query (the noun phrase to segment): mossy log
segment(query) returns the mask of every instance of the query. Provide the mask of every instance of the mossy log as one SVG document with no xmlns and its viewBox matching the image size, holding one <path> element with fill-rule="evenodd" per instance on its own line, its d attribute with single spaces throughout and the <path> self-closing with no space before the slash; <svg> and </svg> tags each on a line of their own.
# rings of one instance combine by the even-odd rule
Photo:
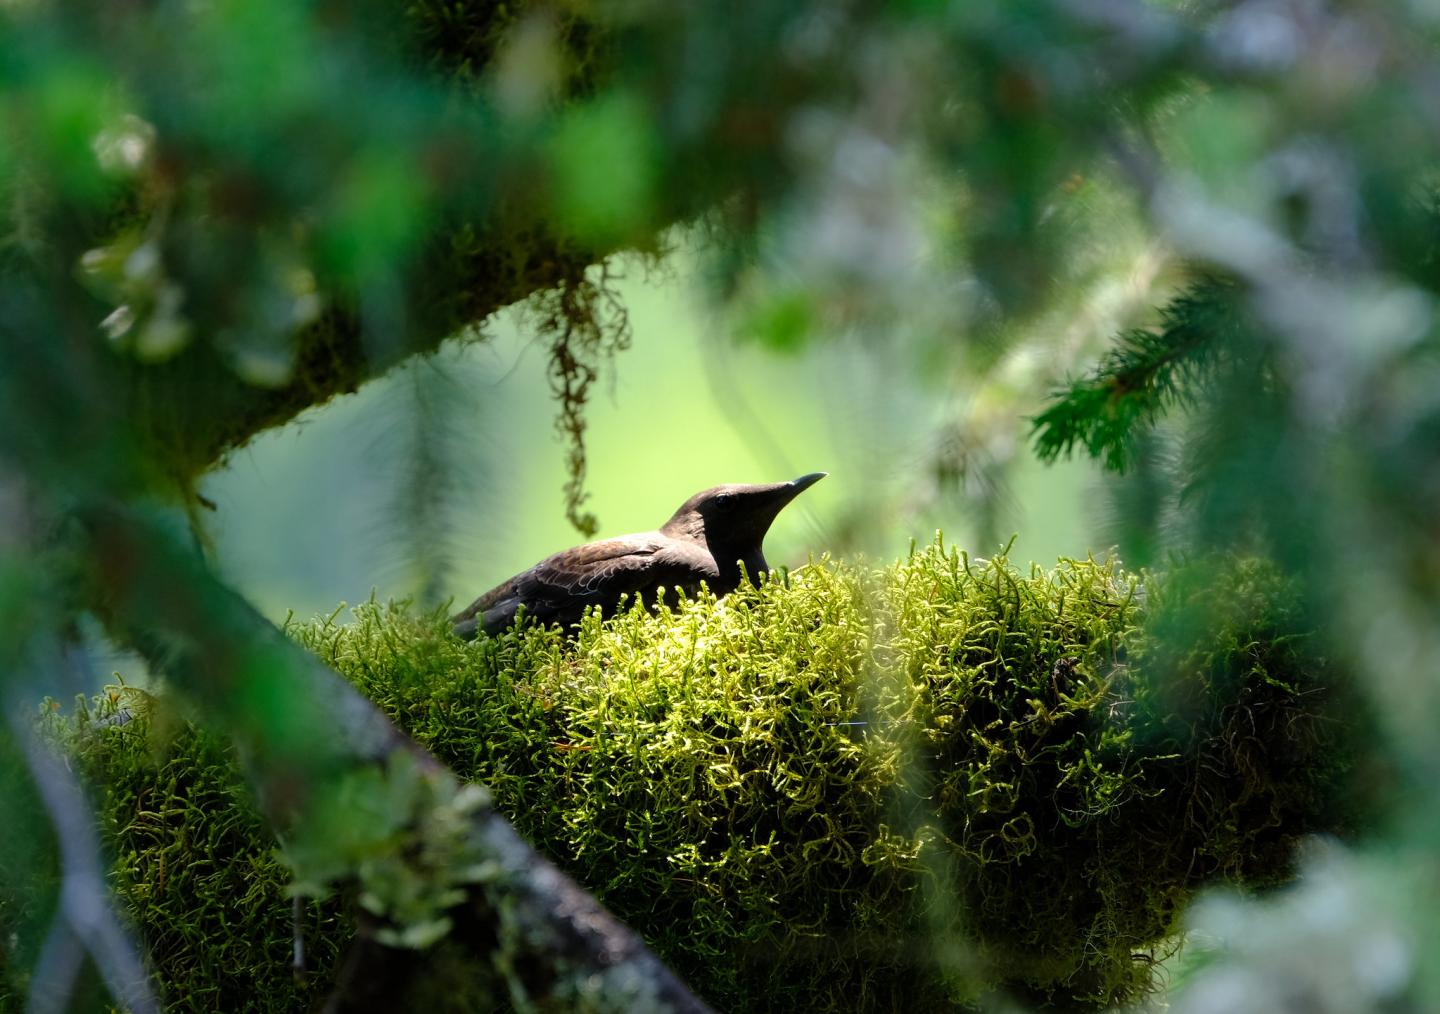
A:
<svg viewBox="0 0 1440 1014">
<path fill-rule="evenodd" d="M 1242 561 L 1145 580 L 1089 559 L 1022 574 L 1001 558 L 980 562 L 936 545 L 882 570 L 824 560 L 717 601 L 704 597 L 587 621 L 574 636 L 528 627 L 466 645 L 451 637 L 443 618 L 367 602 L 343 625 L 334 616 L 290 627 L 290 634 L 352 682 L 452 770 L 483 783 L 514 827 L 642 934 L 658 954 L 719 1010 L 917 1010 L 964 1006 L 997 990 L 1074 1009 L 1134 1000 L 1152 988 L 1154 959 L 1173 946 L 1186 900 L 1217 877 L 1256 889 L 1286 881 L 1299 837 L 1352 829 L 1354 746 L 1364 731 L 1342 675 L 1315 654 L 1292 588 L 1263 564 Z M 308 900 L 301 923 L 311 966 L 307 980 L 292 978 L 290 875 L 252 807 L 227 748 L 206 731 L 168 720 L 164 699 L 119 689 L 71 719 L 49 719 L 96 792 L 115 857 L 113 882 L 143 938 L 172 1009 L 299 1009 L 328 992 L 355 919 L 348 899 Z M 445 963 L 478 959 L 458 952 L 430 965 L 420 988 L 437 1009 L 480 1009 L 497 1001 L 446 992 Z M 125 725 L 103 720 L 122 705 L 139 717 Z"/>
</svg>

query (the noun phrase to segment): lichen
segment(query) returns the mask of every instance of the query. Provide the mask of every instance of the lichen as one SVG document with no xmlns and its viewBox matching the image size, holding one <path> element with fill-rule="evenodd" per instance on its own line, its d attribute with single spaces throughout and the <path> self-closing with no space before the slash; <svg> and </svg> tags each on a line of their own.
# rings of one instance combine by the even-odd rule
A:
<svg viewBox="0 0 1440 1014">
<path fill-rule="evenodd" d="M 585 410 L 591 388 L 604 364 L 629 346 L 632 337 L 627 308 L 614 290 L 607 264 L 592 272 L 581 270 L 555 288 L 535 297 L 541 335 L 548 341 L 550 358 L 547 372 L 552 394 L 558 406 L 556 429 L 566 445 L 567 481 L 563 490 L 567 518 L 582 536 L 593 538 L 600 526 L 595 514 L 584 510 L 587 463 L 585 443 Z"/>
</svg>

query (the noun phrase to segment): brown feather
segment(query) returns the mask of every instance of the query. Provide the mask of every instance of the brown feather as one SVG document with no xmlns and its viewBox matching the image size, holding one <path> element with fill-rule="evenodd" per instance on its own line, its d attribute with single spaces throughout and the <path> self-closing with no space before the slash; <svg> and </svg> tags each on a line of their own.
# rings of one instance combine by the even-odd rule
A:
<svg viewBox="0 0 1440 1014">
<path fill-rule="evenodd" d="M 761 544 L 771 521 L 782 507 L 821 476 L 817 473 L 789 483 L 719 486 L 689 498 L 661 530 L 596 541 L 559 552 L 489 590 L 452 618 L 458 635 L 471 638 L 480 628 L 491 634 L 509 625 L 522 609 L 540 623 L 576 624 L 589 606 L 598 606 L 608 614 L 627 596 L 651 602 L 658 587 L 673 587 L 694 595 L 703 583 L 718 595 L 725 595 L 739 583 L 742 572 L 754 577 L 766 569 Z"/>
</svg>

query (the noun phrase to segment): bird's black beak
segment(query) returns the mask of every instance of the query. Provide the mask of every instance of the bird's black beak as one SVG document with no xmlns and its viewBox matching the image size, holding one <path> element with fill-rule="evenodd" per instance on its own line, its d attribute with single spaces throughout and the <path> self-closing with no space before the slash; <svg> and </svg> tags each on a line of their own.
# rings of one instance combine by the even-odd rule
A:
<svg viewBox="0 0 1440 1014">
<path fill-rule="evenodd" d="M 791 481 L 788 485 L 793 489 L 792 495 L 797 495 L 829 474 L 825 472 L 817 472 L 808 474 Z"/>
</svg>

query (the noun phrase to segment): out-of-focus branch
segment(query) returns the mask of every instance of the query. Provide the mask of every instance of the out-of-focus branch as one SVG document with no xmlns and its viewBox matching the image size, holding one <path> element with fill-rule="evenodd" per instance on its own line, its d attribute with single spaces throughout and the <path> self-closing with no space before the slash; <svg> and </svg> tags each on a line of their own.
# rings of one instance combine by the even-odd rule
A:
<svg viewBox="0 0 1440 1014">
<path fill-rule="evenodd" d="M 707 1010 L 630 930 L 522 840 L 490 806 L 461 803 L 465 790 L 453 791 L 454 776 L 404 735 L 342 678 L 283 636 L 240 597 L 220 584 L 191 552 L 159 525 L 126 509 L 108 506 L 85 512 L 83 549 L 94 562 L 98 582 L 95 606 L 114 636 L 134 646 L 184 694 L 240 741 L 264 811 L 288 839 L 304 839 L 308 822 L 356 777 L 411 778 L 418 769 L 413 815 L 418 837 L 394 838 L 395 863 L 419 862 L 408 852 L 443 852 L 445 820 L 461 822 L 457 859 L 447 867 L 423 868 L 421 875 L 449 876 L 441 888 L 459 887 L 442 914 L 452 940 L 475 952 L 474 981 L 507 990 L 517 1002 L 572 1001 L 584 994 L 616 1010 L 701 1011 Z M 331 1009 L 357 1010 L 379 997 L 403 997 L 407 982 L 425 966 L 425 952 L 389 945 L 397 931 L 395 913 L 380 911 L 362 938 Z"/>
<path fill-rule="evenodd" d="M 12 727 L 59 842 L 61 873 L 59 904 L 31 981 L 27 1010 L 33 1014 L 65 1011 L 86 954 L 91 957 L 114 997 L 133 1014 L 148 1014 L 161 1010 L 149 985 L 140 956 L 112 909 L 100 860 L 100 847 L 92 823 L 92 812 L 72 774 L 37 738 L 22 716 L 28 712 L 12 700 L 7 707 Z"/>
<path fill-rule="evenodd" d="M 382 346 L 366 338 L 367 324 L 359 307 L 340 304 L 296 336 L 293 376 L 280 386 L 260 386 L 246 381 L 208 346 L 199 345 L 171 363 L 148 365 L 129 374 L 122 392 L 135 405 L 130 415 L 143 423 L 153 443 L 196 475 L 261 432 L 285 424 L 306 409 L 350 392 L 412 357 L 434 351 L 447 338 L 464 328 L 584 270 L 586 263 L 603 258 L 608 250 L 563 253 L 542 240 L 531 240 L 552 250 L 550 254 L 527 259 L 510 271 L 496 271 L 492 263 L 467 260 L 436 261 L 427 268 L 428 282 L 413 304 L 395 311 L 406 323 L 405 333 Z M 452 238 L 441 233 L 435 246 L 447 249 Z M 147 410 L 155 404 L 167 407 L 163 414 Z"/>
<path fill-rule="evenodd" d="M 59 852 L 59 900 L 30 979 L 26 1010 L 32 1014 L 66 1011 L 88 955 L 115 999 L 134 1014 L 160 1011 L 139 953 L 113 909 L 101 860 L 101 848 L 93 823 L 93 811 L 71 771 L 37 735 L 30 719 L 33 701 L 45 684 L 40 669 L 63 669 L 56 618 L 47 615 L 48 623 L 15 623 L 17 616 L 0 614 L 0 624 L 9 636 L 0 661 L 0 705 L 4 709 L 9 730 L 54 833 Z M 32 557 L 38 548 L 43 528 L 37 520 L 33 490 L 23 476 L 0 459 L 0 565 Z"/>
</svg>

